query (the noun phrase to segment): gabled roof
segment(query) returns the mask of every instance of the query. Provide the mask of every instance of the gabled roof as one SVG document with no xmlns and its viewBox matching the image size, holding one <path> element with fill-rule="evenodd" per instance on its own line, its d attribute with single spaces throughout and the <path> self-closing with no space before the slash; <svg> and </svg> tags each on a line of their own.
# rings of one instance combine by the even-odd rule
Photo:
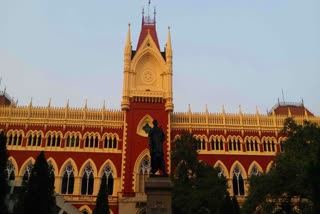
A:
<svg viewBox="0 0 320 214">
<path fill-rule="evenodd" d="M 153 19 L 148 16 L 144 16 L 143 14 L 142 21 L 142 25 L 140 34 L 136 50 L 137 52 L 146 37 L 149 33 L 150 35 L 154 41 L 156 45 L 160 52 L 160 48 L 158 39 L 156 29 L 156 25 L 155 16 Z"/>
<path fill-rule="evenodd" d="M 278 102 L 273 108 L 274 113 L 277 115 L 287 115 L 291 114 L 293 116 L 305 116 L 307 113 L 307 116 L 314 116 L 313 112 L 312 114 L 307 108 L 306 109 L 303 103 L 284 102 Z"/>
</svg>

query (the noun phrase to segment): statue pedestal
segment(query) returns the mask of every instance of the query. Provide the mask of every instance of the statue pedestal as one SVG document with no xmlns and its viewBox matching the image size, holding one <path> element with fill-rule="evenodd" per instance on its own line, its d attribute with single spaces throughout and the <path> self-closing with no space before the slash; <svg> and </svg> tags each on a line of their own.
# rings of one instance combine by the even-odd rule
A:
<svg viewBox="0 0 320 214">
<path fill-rule="evenodd" d="M 173 186 L 171 181 L 169 177 L 165 176 L 162 176 L 152 175 L 146 180 L 145 185 L 145 192 L 147 195 L 147 214 L 172 214 L 171 209 L 172 211 L 171 204 L 172 199 L 171 197 L 171 193 Z"/>
</svg>

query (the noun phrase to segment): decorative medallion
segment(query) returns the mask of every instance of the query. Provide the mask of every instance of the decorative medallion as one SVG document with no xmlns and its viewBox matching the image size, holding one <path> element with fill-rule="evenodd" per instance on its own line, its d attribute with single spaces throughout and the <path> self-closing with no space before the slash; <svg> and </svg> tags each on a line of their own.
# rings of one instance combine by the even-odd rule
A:
<svg viewBox="0 0 320 214">
<path fill-rule="evenodd" d="M 144 70 L 142 74 L 142 78 L 144 83 L 146 84 L 150 84 L 153 83 L 154 79 L 155 81 L 155 75 L 153 71 L 149 68 L 148 68 Z"/>
</svg>

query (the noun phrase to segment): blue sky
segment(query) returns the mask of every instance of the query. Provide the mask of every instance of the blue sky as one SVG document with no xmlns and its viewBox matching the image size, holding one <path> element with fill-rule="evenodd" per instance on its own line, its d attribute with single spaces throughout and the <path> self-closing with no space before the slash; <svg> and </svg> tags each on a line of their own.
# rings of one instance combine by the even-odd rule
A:
<svg viewBox="0 0 320 214">
<path fill-rule="evenodd" d="M 243 112 L 255 113 L 256 105 L 262 114 L 271 109 L 278 99 L 282 100 L 283 88 L 285 101 L 300 102 L 303 97 L 305 105 L 314 113 L 320 116 L 320 0 L 261 0 L 257 1 L 243 0 L 203 0 L 199 1 L 189 0 L 184 1 L 152 0 L 150 11 L 155 5 L 157 12 L 157 28 L 160 45 L 163 50 L 167 37 L 167 26 L 171 26 L 174 71 L 173 82 L 175 111 L 187 111 L 190 103 L 192 111 L 203 112 L 207 103 L 210 112 L 220 112 L 223 104 L 227 112 L 238 112 L 240 104 Z M 52 0 L 0 0 L 0 74 L 2 78 L 0 90 L 6 89 L 9 94 L 18 99 L 20 105 L 28 105 L 32 96 L 33 105 L 46 106 L 50 97 L 53 106 L 65 106 L 68 98 L 72 107 L 82 107 L 87 98 L 89 107 L 101 108 L 105 99 L 107 108 L 120 109 L 123 75 L 123 53 L 128 23 L 131 23 L 132 48 L 136 47 L 141 25 L 141 11 L 144 6 L 147 14 L 147 0 L 125 0 L 121 1 L 99 0 Z"/>
</svg>

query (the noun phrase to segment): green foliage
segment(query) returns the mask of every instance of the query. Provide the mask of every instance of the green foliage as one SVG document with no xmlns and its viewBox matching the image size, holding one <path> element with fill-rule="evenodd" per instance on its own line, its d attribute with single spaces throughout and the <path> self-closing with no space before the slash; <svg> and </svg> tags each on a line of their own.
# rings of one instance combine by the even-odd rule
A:
<svg viewBox="0 0 320 214">
<path fill-rule="evenodd" d="M 5 201 L 6 196 L 8 187 L 6 175 L 7 175 L 5 171 L 7 166 L 8 154 L 6 146 L 6 136 L 4 132 L 2 130 L 0 133 L 0 211 L 4 213 L 6 213 L 7 207 Z"/>
<path fill-rule="evenodd" d="M 54 213 L 56 204 L 54 193 L 54 187 L 50 175 L 48 164 L 43 151 L 41 151 L 37 158 L 28 183 L 26 185 L 26 192 L 23 192 L 17 205 L 14 213 L 25 214 L 33 214 Z"/>
<path fill-rule="evenodd" d="M 101 183 L 98 195 L 96 201 L 96 206 L 94 210 L 93 209 L 93 214 L 110 214 L 108 198 L 108 194 L 106 182 L 106 178 L 104 177 L 102 177 Z"/>
<path fill-rule="evenodd" d="M 318 125 L 305 121 L 303 125 L 299 125 L 291 118 L 287 118 L 284 123 L 284 127 L 282 131 L 288 138 L 284 143 L 284 152 L 277 154 L 274 164 L 269 173 L 258 176 L 253 176 L 250 180 L 250 187 L 248 197 L 243 207 L 244 213 L 253 213 L 254 210 L 259 209 L 261 213 L 293 213 L 297 212 L 308 213 L 320 213 L 320 182 L 320 129 Z M 298 207 L 300 210 L 293 210 L 293 207 Z"/>
<path fill-rule="evenodd" d="M 227 194 L 228 196 L 226 181 L 224 177 L 219 178 L 217 170 L 203 162 L 199 162 L 197 158 L 198 153 L 196 148 L 197 142 L 195 138 L 190 133 L 183 133 L 180 138 L 176 139 L 173 143 L 173 148 L 171 154 L 171 160 L 174 168 L 173 183 L 174 185 L 172 195 L 173 195 L 172 202 L 173 213 L 179 214 L 180 213 L 186 214 L 191 213 L 218 213 L 221 208 Z"/>
</svg>

